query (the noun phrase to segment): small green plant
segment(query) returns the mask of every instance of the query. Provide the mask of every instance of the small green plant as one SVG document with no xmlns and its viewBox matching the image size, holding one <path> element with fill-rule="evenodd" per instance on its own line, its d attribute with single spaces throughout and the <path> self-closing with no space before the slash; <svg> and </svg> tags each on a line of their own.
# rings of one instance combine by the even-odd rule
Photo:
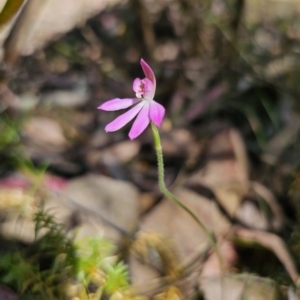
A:
<svg viewBox="0 0 300 300">
<path fill-rule="evenodd" d="M 9 286 L 20 295 L 22 299 L 71 299 L 76 296 L 79 299 L 102 299 L 104 295 L 108 297 L 117 292 L 122 293 L 123 290 L 129 287 L 127 269 L 126 265 L 122 262 L 118 261 L 117 256 L 111 256 L 114 249 L 112 243 L 100 237 L 91 237 L 85 238 L 77 242 L 67 236 L 62 225 L 57 223 L 54 217 L 47 212 L 41 210 L 34 215 L 36 241 L 28 247 L 4 254 L 0 259 L 0 282 Z"/>
<path fill-rule="evenodd" d="M 43 299 L 62 299 L 68 279 L 74 276 L 76 268 L 76 248 L 71 239 L 67 238 L 63 230 L 62 226 L 56 223 L 55 219 L 44 211 L 39 211 L 34 217 L 36 238 L 44 230 L 43 234 L 37 239 L 33 245 L 23 249 L 18 249 L 13 252 L 5 254 L 0 258 L 0 281 L 8 285 L 21 295 L 26 295 L 43 297 Z"/>
<path fill-rule="evenodd" d="M 124 290 L 129 286 L 128 279 L 128 274 L 126 265 L 122 262 L 118 260 L 117 256 L 112 256 L 112 254 L 114 247 L 109 241 L 105 240 L 101 237 L 87 237 L 77 243 L 78 255 L 78 260 L 77 278 L 88 291 L 90 287 L 96 291 L 97 299 L 100 299 L 103 294 L 110 295 L 116 292 Z"/>
</svg>

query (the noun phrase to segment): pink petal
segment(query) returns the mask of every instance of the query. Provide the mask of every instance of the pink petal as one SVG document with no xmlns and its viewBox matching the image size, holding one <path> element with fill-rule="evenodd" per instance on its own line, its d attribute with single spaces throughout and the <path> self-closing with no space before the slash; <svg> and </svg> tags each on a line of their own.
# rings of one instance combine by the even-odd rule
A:
<svg viewBox="0 0 300 300">
<path fill-rule="evenodd" d="M 149 115 L 151 120 L 155 125 L 160 126 L 162 122 L 163 118 L 165 114 L 165 108 L 160 104 L 153 100 L 150 103 L 150 108 Z"/>
<path fill-rule="evenodd" d="M 142 100 L 134 98 L 126 98 L 124 99 L 116 98 L 111 100 L 110 100 L 100 105 L 98 108 L 99 109 L 106 111 L 113 111 L 127 108 L 136 103 Z"/>
<path fill-rule="evenodd" d="M 156 88 L 156 79 L 153 71 L 149 65 L 142 59 L 141 58 L 140 63 L 143 69 L 144 73 L 146 77 L 147 78 L 153 83 L 154 91 Z"/>
<path fill-rule="evenodd" d="M 150 123 L 149 112 L 149 104 L 147 103 L 146 102 L 144 106 L 142 109 L 135 120 L 129 133 L 129 138 L 132 140 L 139 136 L 146 128 L 149 124 Z"/>
<path fill-rule="evenodd" d="M 152 100 L 154 96 L 155 92 L 155 90 L 153 84 L 149 79 L 146 78 L 142 80 L 144 84 L 144 89 L 143 98 L 148 100 Z"/>
<path fill-rule="evenodd" d="M 140 78 L 136 78 L 133 82 L 133 90 L 135 93 L 139 93 L 140 90 L 141 80 Z"/>
<path fill-rule="evenodd" d="M 134 118 L 140 111 L 145 104 L 145 101 L 141 101 L 140 103 L 135 106 L 125 113 L 121 115 L 114 120 L 110 123 L 106 125 L 105 130 L 107 132 L 111 132 L 116 131 L 123 127 L 124 126 Z"/>
</svg>

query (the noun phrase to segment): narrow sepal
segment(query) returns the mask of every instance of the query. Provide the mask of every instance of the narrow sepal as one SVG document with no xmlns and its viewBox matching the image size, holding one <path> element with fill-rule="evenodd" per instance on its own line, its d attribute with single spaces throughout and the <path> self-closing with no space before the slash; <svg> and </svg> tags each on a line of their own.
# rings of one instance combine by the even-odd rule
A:
<svg viewBox="0 0 300 300">
<path fill-rule="evenodd" d="M 114 120 L 108 124 L 106 125 L 105 130 L 107 132 L 111 132 L 119 130 L 121 128 L 131 121 L 140 111 L 144 105 L 144 101 L 143 101 L 138 104 L 125 113 L 121 115 Z"/>
</svg>

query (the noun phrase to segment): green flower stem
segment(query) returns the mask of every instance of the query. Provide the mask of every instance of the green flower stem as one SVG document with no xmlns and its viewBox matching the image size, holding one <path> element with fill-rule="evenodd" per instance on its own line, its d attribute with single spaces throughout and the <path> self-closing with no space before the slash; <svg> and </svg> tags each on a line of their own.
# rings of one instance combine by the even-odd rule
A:
<svg viewBox="0 0 300 300">
<path fill-rule="evenodd" d="M 168 198 L 185 211 L 191 216 L 204 232 L 208 239 L 211 245 L 215 251 L 218 257 L 221 269 L 222 269 L 223 264 L 222 263 L 222 259 L 217 246 L 215 239 L 213 235 L 205 226 L 194 213 L 179 200 L 169 191 L 165 185 L 164 176 L 164 167 L 163 156 L 160 137 L 158 130 L 156 126 L 152 121 L 151 125 L 153 137 L 154 140 L 157 157 L 158 165 L 158 177 L 159 187 L 162 193 Z"/>
</svg>

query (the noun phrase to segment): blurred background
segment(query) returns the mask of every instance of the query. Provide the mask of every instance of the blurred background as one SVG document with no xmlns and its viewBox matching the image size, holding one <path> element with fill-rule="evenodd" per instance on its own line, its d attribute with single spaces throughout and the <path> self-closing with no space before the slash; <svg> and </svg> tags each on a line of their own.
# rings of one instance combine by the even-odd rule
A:
<svg viewBox="0 0 300 300">
<path fill-rule="evenodd" d="M 171 299 L 298 299 L 298 269 L 300 265 L 300 159 L 300 107 L 298 98 L 300 90 L 300 2 L 296 0 L 61 0 L 0 0 L 0 299 Z M 128 139 L 129 125 L 114 133 L 106 133 L 104 127 L 120 113 L 97 111 L 98 106 L 109 99 L 134 97 L 132 82 L 137 77 L 144 78 L 140 64 L 141 57 L 151 66 L 157 78 L 156 100 L 166 108 L 166 116 L 160 130 L 164 155 L 166 184 L 201 220 L 214 235 L 223 261 L 221 265 L 206 236 L 192 219 L 162 196 L 157 186 L 157 165 L 150 128 L 134 141 Z"/>
</svg>

